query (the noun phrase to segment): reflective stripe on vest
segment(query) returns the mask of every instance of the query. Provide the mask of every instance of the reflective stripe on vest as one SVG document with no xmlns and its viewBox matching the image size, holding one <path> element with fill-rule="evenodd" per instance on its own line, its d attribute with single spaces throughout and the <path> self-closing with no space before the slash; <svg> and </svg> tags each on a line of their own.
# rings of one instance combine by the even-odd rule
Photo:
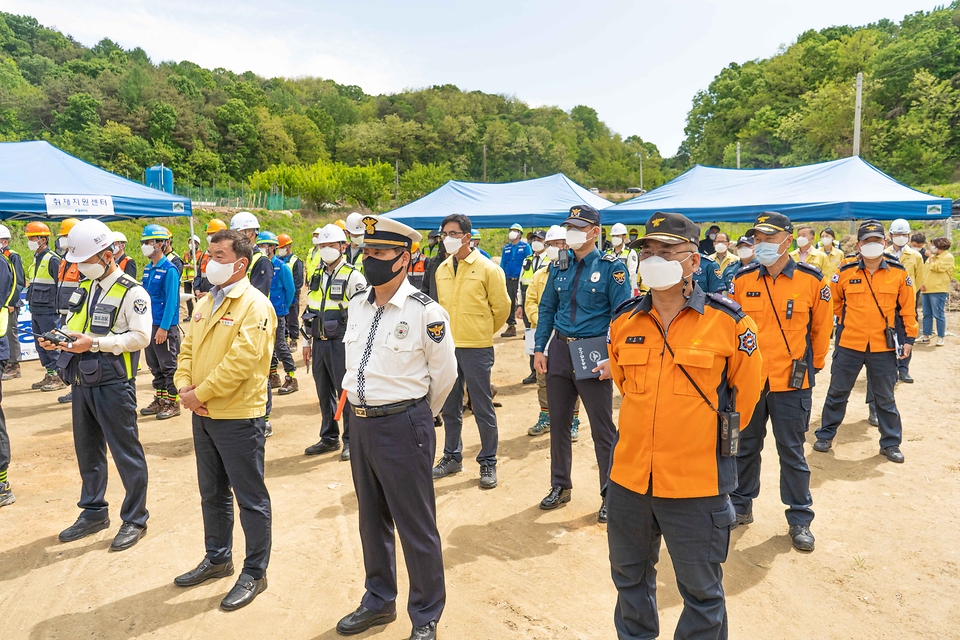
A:
<svg viewBox="0 0 960 640">
<path fill-rule="evenodd" d="M 11 269 L 12 279 L 13 280 L 9 296 L 3 304 L 0 310 L 0 336 L 4 336 L 8 328 L 10 314 L 8 308 L 12 303 L 15 289 L 17 285 L 15 272 L 12 264 L 8 256 L 8 252 L 3 252 L 3 259 L 6 260 Z"/>
<path fill-rule="evenodd" d="M 72 312 L 67 321 L 67 328 L 71 331 L 79 333 L 88 333 L 95 336 L 104 336 L 112 332 L 119 314 L 119 310 L 125 296 L 130 289 L 137 286 L 137 282 L 123 273 L 106 293 L 99 299 L 92 318 L 88 312 L 92 282 L 87 280 L 80 283 L 79 289 L 86 291 L 82 306 L 76 311 Z M 122 358 L 128 380 L 133 378 L 135 373 L 133 369 L 131 352 L 125 352 L 119 356 L 109 353 L 100 352 L 100 358 Z"/>
<path fill-rule="evenodd" d="M 626 267 L 629 257 L 630 249 L 625 249 L 616 256 Z"/>
<path fill-rule="evenodd" d="M 35 262 L 35 269 L 34 274 L 31 280 L 31 284 L 51 285 L 55 285 L 56 281 L 49 273 L 49 262 L 53 255 L 49 250 L 41 259 L 39 265 Z"/>
<path fill-rule="evenodd" d="M 259 260 L 265 257 L 262 252 L 254 252 L 247 271 L 246 275 L 249 280 L 251 277 L 252 270 Z"/>
</svg>

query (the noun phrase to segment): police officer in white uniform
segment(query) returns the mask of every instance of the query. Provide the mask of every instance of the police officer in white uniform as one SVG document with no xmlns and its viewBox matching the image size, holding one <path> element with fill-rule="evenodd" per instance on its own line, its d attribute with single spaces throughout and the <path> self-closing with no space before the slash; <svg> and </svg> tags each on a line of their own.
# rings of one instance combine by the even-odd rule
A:
<svg viewBox="0 0 960 640">
<path fill-rule="evenodd" d="M 126 492 L 120 511 L 123 523 L 111 546 L 114 551 L 131 547 L 144 535 L 149 514 L 146 508 L 147 470 L 143 449 L 138 438 L 135 379 L 140 351 L 149 344 L 152 325 L 150 299 L 144 288 L 120 269 L 114 260 L 112 232 L 100 220 L 86 219 L 76 224 L 68 236 L 66 260 L 78 264 L 84 279 L 71 297 L 65 332 L 73 337 L 69 347 L 62 344 L 58 364 L 64 378 L 73 384 L 72 418 L 75 447 L 82 481 L 81 496 L 78 506 L 83 510 L 75 524 L 59 534 L 61 542 L 75 541 L 110 526 L 108 504 L 104 497 L 108 480 L 107 445 L 110 450 Z M 43 349 L 53 350 L 56 346 L 43 338 L 37 341 Z"/>
<path fill-rule="evenodd" d="M 363 272 L 372 288 L 351 300 L 345 337 L 346 373 L 343 381 L 353 413 L 351 424 L 351 465 L 358 502 L 360 531 L 366 575 L 365 593 L 358 608 L 339 621 L 336 631 L 347 636 L 395 620 L 397 589 L 394 526 L 402 542 L 410 583 L 408 611 L 413 624 L 410 640 L 433 640 L 445 602 L 444 571 L 437 523 L 432 469 L 436 445 L 434 417 L 438 415 L 457 378 L 457 363 L 446 310 L 414 288 L 406 278 L 412 243 L 421 240 L 419 232 L 388 218 L 365 216 Z"/>
</svg>

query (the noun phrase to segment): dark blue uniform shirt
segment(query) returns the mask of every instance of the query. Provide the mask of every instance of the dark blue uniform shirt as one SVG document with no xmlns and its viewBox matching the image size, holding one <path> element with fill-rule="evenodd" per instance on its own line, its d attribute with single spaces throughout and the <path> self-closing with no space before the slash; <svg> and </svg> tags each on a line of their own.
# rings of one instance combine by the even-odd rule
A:
<svg viewBox="0 0 960 640">
<path fill-rule="evenodd" d="M 701 258 L 700 267 L 693 273 L 693 281 L 697 283 L 701 289 L 708 293 L 715 293 L 724 291 L 727 287 L 724 284 L 723 275 L 720 270 L 718 263 L 701 253 Z"/>
</svg>

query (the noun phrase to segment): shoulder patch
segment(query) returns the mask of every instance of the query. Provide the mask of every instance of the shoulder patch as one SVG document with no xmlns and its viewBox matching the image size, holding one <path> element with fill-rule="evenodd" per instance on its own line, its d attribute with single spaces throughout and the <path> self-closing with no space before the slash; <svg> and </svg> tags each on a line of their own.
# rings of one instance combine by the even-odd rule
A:
<svg viewBox="0 0 960 640">
<path fill-rule="evenodd" d="M 601 260 L 609 262 L 617 262 L 618 258 L 614 255 L 605 253 L 601 256 Z"/>
<path fill-rule="evenodd" d="M 733 318 L 738 321 L 746 316 L 741 307 L 737 302 L 718 293 L 706 293 L 706 301 L 707 305 L 715 309 L 725 312 Z"/>
<path fill-rule="evenodd" d="M 831 282 L 836 283 L 840 282 L 839 281 L 839 273 L 834 273 L 832 277 L 831 278 Z"/>
<path fill-rule="evenodd" d="M 802 262 L 798 262 L 797 265 L 802 271 L 805 271 L 812 275 L 816 276 L 818 280 L 823 278 L 823 274 L 821 270 L 815 266 L 808 263 Z"/>
<path fill-rule="evenodd" d="M 148 307 L 147 301 L 143 299 L 139 299 L 134 301 L 133 308 L 138 315 L 143 315 L 147 313 Z"/>
<path fill-rule="evenodd" d="M 909 286 L 913 287 L 915 285 L 911 276 L 907 276 L 906 281 L 907 286 Z"/>
<path fill-rule="evenodd" d="M 820 296 L 821 300 L 828 302 L 832 299 L 831 290 L 829 285 L 824 285 L 820 291 Z"/>
<path fill-rule="evenodd" d="M 445 321 L 438 321 L 426 325 L 429 338 L 436 343 L 441 343 L 445 335 Z"/>
<path fill-rule="evenodd" d="M 620 285 L 624 285 L 626 278 L 626 271 L 617 271 L 613 273 L 613 278 L 616 283 Z"/>
<path fill-rule="evenodd" d="M 739 342 L 738 349 L 750 356 L 757 350 L 757 335 L 749 328 L 738 336 Z"/>
<path fill-rule="evenodd" d="M 411 293 L 409 297 L 414 299 L 421 303 L 424 307 L 435 301 L 431 298 L 422 292 L 416 291 L 418 292 Z"/>
</svg>

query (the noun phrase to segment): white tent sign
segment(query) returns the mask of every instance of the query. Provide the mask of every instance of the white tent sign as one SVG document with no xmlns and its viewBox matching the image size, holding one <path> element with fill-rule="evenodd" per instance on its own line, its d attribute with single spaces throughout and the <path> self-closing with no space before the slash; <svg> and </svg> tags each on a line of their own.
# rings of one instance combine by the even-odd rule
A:
<svg viewBox="0 0 960 640">
<path fill-rule="evenodd" d="M 47 213 L 53 216 L 104 216 L 115 214 L 112 196 L 100 195 L 55 195 L 45 194 Z"/>
</svg>

